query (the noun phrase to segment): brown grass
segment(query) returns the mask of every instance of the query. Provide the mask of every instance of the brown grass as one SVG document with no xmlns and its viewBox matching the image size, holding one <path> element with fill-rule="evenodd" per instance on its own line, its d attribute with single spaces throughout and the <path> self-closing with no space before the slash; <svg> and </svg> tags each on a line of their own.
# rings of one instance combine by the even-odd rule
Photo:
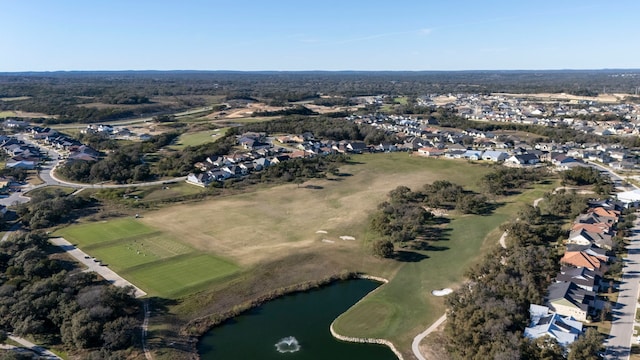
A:
<svg viewBox="0 0 640 360">
<path fill-rule="evenodd" d="M 143 221 L 153 227 L 177 237 L 199 249 L 213 252 L 221 256 L 230 258 L 245 266 L 279 258 L 293 250 L 300 251 L 330 252 L 337 256 L 346 255 L 359 259 L 370 256 L 362 253 L 361 249 L 368 217 L 389 191 L 400 185 L 417 188 L 444 176 L 424 166 L 430 162 L 425 159 L 412 159 L 414 163 L 424 165 L 409 171 L 402 171 L 402 176 L 381 173 L 373 167 L 343 166 L 342 171 L 353 171 L 352 176 L 335 180 L 316 180 L 306 182 L 303 186 L 285 185 L 194 204 L 179 205 L 146 214 Z M 339 239 L 343 235 L 354 236 L 357 241 L 346 241 Z M 317 234 L 316 230 L 326 230 L 328 234 Z M 314 185 L 321 189 L 309 189 L 306 185 Z M 334 243 L 323 242 L 322 239 L 333 239 Z M 380 160 L 385 155 L 378 155 L 374 161 Z M 394 157 L 388 157 L 389 161 L 393 162 Z"/>
</svg>

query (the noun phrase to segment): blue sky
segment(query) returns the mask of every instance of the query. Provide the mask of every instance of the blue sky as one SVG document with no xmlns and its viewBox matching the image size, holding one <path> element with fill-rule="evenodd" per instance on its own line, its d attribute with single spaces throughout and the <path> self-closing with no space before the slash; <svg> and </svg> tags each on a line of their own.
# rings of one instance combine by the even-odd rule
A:
<svg viewBox="0 0 640 360">
<path fill-rule="evenodd" d="M 178 1 L 116 0 L 0 0 L 0 71 L 107 70 L 445 70 L 640 68 L 640 0 L 603 1 L 575 0 L 500 1 L 424 0 L 417 1 L 340 0 L 311 1 L 303 0 L 182 0 Z"/>
</svg>

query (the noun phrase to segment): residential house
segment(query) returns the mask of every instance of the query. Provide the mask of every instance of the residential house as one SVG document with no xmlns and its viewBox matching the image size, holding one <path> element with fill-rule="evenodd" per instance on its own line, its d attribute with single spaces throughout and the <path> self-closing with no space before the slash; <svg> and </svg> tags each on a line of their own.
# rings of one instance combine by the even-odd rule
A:
<svg viewBox="0 0 640 360">
<path fill-rule="evenodd" d="M 445 151 L 444 150 L 432 147 L 423 147 L 417 150 L 418 155 L 429 157 L 435 157 L 439 156 L 444 155 Z"/>
<path fill-rule="evenodd" d="M 606 264 L 609 258 L 589 254 L 584 251 L 566 251 L 563 257 L 561 258 L 560 263 L 564 265 L 568 265 L 576 267 L 583 267 L 592 270 L 599 270 L 605 273 L 606 269 Z"/>
<path fill-rule="evenodd" d="M 463 158 L 475 161 L 482 159 L 482 153 L 484 152 L 477 150 L 467 150 L 462 154 Z"/>
<path fill-rule="evenodd" d="M 5 164 L 5 167 L 10 168 L 19 168 L 27 170 L 31 170 L 35 169 L 36 166 L 34 161 L 27 161 L 24 160 L 20 161 L 10 161 Z"/>
<path fill-rule="evenodd" d="M 205 187 L 212 183 L 215 179 L 207 172 L 197 174 L 191 173 L 187 176 L 186 182 L 197 186 Z"/>
<path fill-rule="evenodd" d="M 545 304 L 553 311 L 558 314 L 572 317 L 579 321 L 586 321 L 588 315 L 594 315 L 598 305 L 595 293 L 581 288 L 571 282 L 561 282 L 552 284 L 548 287 Z"/>
<path fill-rule="evenodd" d="M 254 169 L 258 171 L 262 170 L 266 168 L 270 165 L 270 161 L 266 158 L 262 157 L 262 158 L 253 159 Z"/>
<path fill-rule="evenodd" d="M 506 152 L 500 151 L 485 151 L 482 155 L 482 159 L 486 161 L 499 162 L 506 160 L 509 156 Z"/>
<path fill-rule="evenodd" d="M 572 282 L 579 287 L 589 291 L 598 292 L 600 287 L 600 282 L 602 279 L 602 273 L 584 268 L 576 268 L 567 266 L 563 266 L 556 278 L 556 282 Z"/>
<path fill-rule="evenodd" d="M 568 239 L 566 243 L 572 243 L 580 245 L 584 245 L 593 244 L 599 247 L 604 249 L 611 250 L 613 246 L 613 242 L 612 235 L 606 234 L 599 231 L 590 231 L 584 227 L 571 231 Z M 582 224 L 588 226 L 593 227 L 593 224 Z"/>
<path fill-rule="evenodd" d="M 367 150 L 368 149 L 367 145 L 363 142 L 354 141 L 352 142 L 347 143 L 346 147 L 347 151 L 358 154 L 363 152 Z"/>
<path fill-rule="evenodd" d="M 526 327 L 523 335 L 531 339 L 536 339 L 541 337 L 548 336 L 558 341 L 561 346 L 565 347 L 569 345 L 574 341 L 582 334 L 583 324 L 570 316 L 564 316 L 554 312 L 545 306 L 531 304 L 529 312 L 531 321 L 527 329 Z"/>
<path fill-rule="evenodd" d="M 539 158 L 534 154 L 526 153 L 522 153 L 524 154 L 517 154 L 512 156 L 505 160 L 505 162 L 513 165 L 520 166 L 536 165 L 539 161 Z"/>
</svg>

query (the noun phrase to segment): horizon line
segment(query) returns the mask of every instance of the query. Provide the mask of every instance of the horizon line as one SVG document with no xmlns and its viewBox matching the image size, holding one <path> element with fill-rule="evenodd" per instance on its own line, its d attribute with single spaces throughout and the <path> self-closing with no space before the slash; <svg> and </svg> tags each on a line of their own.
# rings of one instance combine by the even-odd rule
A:
<svg viewBox="0 0 640 360">
<path fill-rule="evenodd" d="M 63 73 L 94 72 L 112 73 L 123 72 L 203 72 L 250 73 L 317 73 L 321 72 L 328 73 L 353 72 L 366 73 L 372 73 L 393 72 L 398 73 L 443 72 L 534 72 L 538 71 L 545 72 L 574 71 L 640 71 L 640 68 L 559 68 L 537 69 L 523 69 L 474 69 L 452 70 L 357 70 L 353 69 L 333 70 L 323 70 L 319 69 L 313 70 L 242 70 L 220 69 L 215 70 L 191 69 L 173 69 L 169 70 L 149 69 L 137 69 L 85 70 L 81 69 L 77 70 L 32 70 L 10 71 L 0 71 L 0 74 L 42 73 Z"/>
</svg>

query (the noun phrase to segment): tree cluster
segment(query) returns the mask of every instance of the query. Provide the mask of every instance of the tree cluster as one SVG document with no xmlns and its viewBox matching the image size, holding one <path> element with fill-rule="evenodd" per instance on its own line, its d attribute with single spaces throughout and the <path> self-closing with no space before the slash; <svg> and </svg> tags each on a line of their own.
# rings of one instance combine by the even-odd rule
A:
<svg viewBox="0 0 640 360">
<path fill-rule="evenodd" d="M 599 194 L 604 195 L 610 194 L 613 190 L 613 185 L 611 182 L 609 177 L 600 173 L 600 171 L 592 167 L 576 167 L 561 173 L 562 185 L 569 185 L 581 186 L 586 185 L 594 185 L 594 191 Z"/>
<path fill-rule="evenodd" d="M 263 116 L 267 117 L 274 116 L 279 116 L 300 115 L 305 116 L 318 115 L 317 113 L 304 106 L 300 105 L 297 105 L 292 107 L 281 110 L 269 111 L 257 111 L 253 113 L 253 116 Z"/>
<path fill-rule="evenodd" d="M 306 132 L 311 132 L 317 138 L 337 141 L 346 140 L 352 140 L 363 141 L 369 144 L 378 144 L 382 142 L 396 142 L 395 135 L 386 133 L 380 130 L 365 124 L 360 125 L 340 119 L 337 119 L 325 116 L 315 117 L 305 117 L 293 116 L 277 120 L 266 122 L 261 122 L 246 125 L 241 129 L 245 131 L 264 132 L 272 134 L 277 133 L 302 134 Z"/>
<path fill-rule="evenodd" d="M 464 190 L 461 186 L 445 180 L 438 180 L 431 184 L 424 185 L 421 191 L 413 191 L 405 186 L 400 186 L 390 192 L 387 200 L 378 205 L 377 211 L 372 215 L 370 222 L 370 228 L 382 237 L 373 242 L 373 253 L 378 256 L 389 257 L 393 254 L 393 244 L 410 244 L 415 245 L 428 239 L 427 233 L 439 234 L 439 231 L 432 231 L 438 222 L 428 208 L 442 208 L 450 210 L 454 209 L 464 214 L 486 214 L 492 210 L 485 196 Z"/>
<path fill-rule="evenodd" d="M 434 217 L 433 213 L 426 211 L 420 198 L 420 194 L 413 192 L 408 188 L 401 185 L 389 193 L 389 200 L 378 205 L 378 209 L 371 219 L 371 229 L 383 236 L 387 240 L 393 243 L 403 243 L 415 240 L 419 236 L 423 234 L 430 222 Z"/>
<path fill-rule="evenodd" d="M 28 203 L 19 204 L 16 208 L 16 212 L 23 224 L 32 229 L 40 229 L 50 227 L 73 218 L 77 210 L 82 209 L 90 205 L 89 201 L 82 197 L 76 196 L 69 196 L 58 190 L 53 192 L 42 192 L 32 195 L 31 199 Z"/>
<path fill-rule="evenodd" d="M 494 195 L 507 195 L 518 191 L 518 189 L 523 189 L 528 185 L 543 180 L 547 175 L 547 170 L 543 168 L 527 169 L 529 168 L 517 168 L 497 167 L 495 170 L 482 177 L 480 181 L 480 185 L 487 194 Z"/>
<path fill-rule="evenodd" d="M 80 160 L 68 161 L 62 166 L 58 167 L 57 171 L 63 176 L 74 181 L 93 183 L 93 182 L 112 181 L 119 183 L 126 183 L 134 181 L 142 181 L 151 179 L 162 174 L 152 172 L 152 168 L 144 160 L 145 155 L 157 151 L 163 147 L 170 144 L 179 134 L 173 132 L 154 136 L 148 141 L 117 147 L 109 153 L 106 157 L 102 158 L 95 162 Z M 101 144 L 110 144 L 106 141 Z"/>
<path fill-rule="evenodd" d="M 133 288 L 119 288 L 97 281 L 94 273 L 72 271 L 69 263 L 50 258 L 46 253 L 47 239 L 43 234 L 31 233 L 0 243 L 0 330 L 14 333 L 20 336 L 30 335 L 47 344 L 62 344 L 72 352 L 85 351 L 89 349 L 106 349 L 110 354 L 128 348 L 133 345 L 137 338 L 139 321 L 135 319 L 140 307 L 132 296 Z"/>
<path fill-rule="evenodd" d="M 455 209 L 464 214 L 485 214 L 490 211 L 488 199 L 483 194 L 476 194 L 470 191 L 466 191 L 463 187 L 445 180 L 438 180 L 430 184 L 424 185 L 422 192 L 424 205 L 433 208 L 443 208 L 449 210 Z"/>
</svg>

